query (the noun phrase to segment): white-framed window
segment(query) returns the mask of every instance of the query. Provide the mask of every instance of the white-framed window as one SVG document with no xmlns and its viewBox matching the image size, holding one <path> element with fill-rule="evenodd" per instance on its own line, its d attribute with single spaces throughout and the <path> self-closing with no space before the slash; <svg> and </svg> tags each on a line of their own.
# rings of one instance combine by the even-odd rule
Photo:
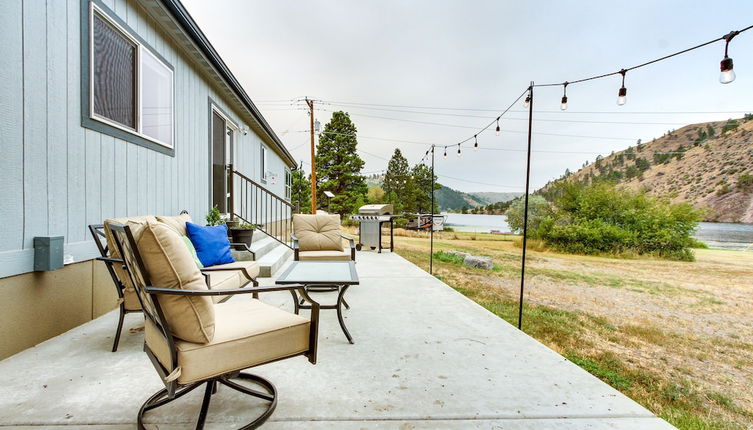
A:
<svg viewBox="0 0 753 430">
<path fill-rule="evenodd" d="M 92 2 L 90 20 L 90 117 L 94 119 L 172 149 L 174 142 L 174 71 L 154 53 Z"/>
<path fill-rule="evenodd" d="M 292 185 L 292 173 L 290 169 L 286 167 L 285 170 L 285 190 L 284 188 L 285 194 L 285 199 L 289 201 L 291 200 L 292 191 L 291 193 Z"/>
<path fill-rule="evenodd" d="M 267 183 L 268 173 L 267 169 L 268 167 L 267 152 L 267 148 L 261 144 L 260 163 L 260 178 L 263 183 Z"/>
</svg>

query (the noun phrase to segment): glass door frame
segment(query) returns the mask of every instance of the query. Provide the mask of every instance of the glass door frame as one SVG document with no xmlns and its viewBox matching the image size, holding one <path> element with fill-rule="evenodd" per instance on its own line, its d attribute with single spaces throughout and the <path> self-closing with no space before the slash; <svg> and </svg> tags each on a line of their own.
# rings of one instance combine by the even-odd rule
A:
<svg viewBox="0 0 753 430">
<path fill-rule="evenodd" d="M 226 195 L 224 202 L 224 208 L 220 207 L 220 211 L 224 213 L 231 213 L 233 209 L 229 207 L 231 200 L 228 192 L 230 188 L 228 182 L 233 179 L 231 169 L 234 165 L 239 128 L 235 122 L 220 108 L 216 105 L 211 103 L 210 122 L 209 162 L 210 176 L 210 204 L 212 207 L 217 204 L 215 200 L 214 191 L 214 147 L 214 115 L 216 115 L 224 121 L 224 128 L 223 133 L 225 138 L 224 147 L 224 168 L 225 172 L 223 176 L 225 178 L 223 188 Z"/>
</svg>

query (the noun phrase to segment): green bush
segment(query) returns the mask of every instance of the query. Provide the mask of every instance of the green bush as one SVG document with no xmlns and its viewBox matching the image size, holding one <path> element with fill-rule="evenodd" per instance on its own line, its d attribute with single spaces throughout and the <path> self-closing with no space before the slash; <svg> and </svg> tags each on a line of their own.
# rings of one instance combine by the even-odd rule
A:
<svg viewBox="0 0 753 430">
<path fill-rule="evenodd" d="M 753 175 L 749 174 L 745 173 L 747 174 L 743 174 L 738 177 L 736 186 L 740 189 L 748 189 L 752 187 L 753 185 Z"/>
<path fill-rule="evenodd" d="M 528 205 L 528 229 L 529 233 L 538 230 L 540 222 L 547 214 L 549 210 L 549 204 L 545 198 L 539 195 L 530 195 Z M 513 232 L 522 232 L 524 228 L 524 214 L 525 202 L 524 197 L 517 197 L 510 205 L 505 214 L 507 218 L 507 222 Z M 559 190 L 553 190 L 555 195 Z M 552 188 L 560 188 L 558 186 Z"/>
<path fill-rule="evenodd" d="M 618 188 L 612 182 L 601 182 L 587 186 L 572 184 L 566 185 L 561 195 L 553 202 L 549 214 L 540 223 L 535 235 L 556 250 L 580 254 L 653 255 L 665 258 L 688 261 L 692 261 L 694 257 L 690 248 L 697 244 L 691 236 L 703 214 L 688 203 L 671 204 L 668 200 L 650 196 L 644 191 L 632 191 Z"/>
</svg>

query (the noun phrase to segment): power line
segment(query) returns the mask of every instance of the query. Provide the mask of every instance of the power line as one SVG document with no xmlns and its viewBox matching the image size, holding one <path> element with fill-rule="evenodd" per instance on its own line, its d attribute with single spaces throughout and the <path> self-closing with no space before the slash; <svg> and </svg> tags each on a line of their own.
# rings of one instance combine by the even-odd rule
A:
<svg viewBox="0 0 753 430">
<path fill-rule="evenodd" d="M 687 125 L 687 122 L 656 122 L 634 121 L 608 121 L 586 120 L 553 119 L 541 118 L 536 121 L 545 122 L 576 123 L 601 124 L 616 124 L 639 125 L 677 125 L 682 126 Z M 491 119 L 495 117 L 477 115 L 437 112 L 431 112 L 400 109 L 391 109 L 363 107 L 356 107 L 356 109 L 374 110 L 383 111 L 438 116 L 445 116 L 470 118 Z M 655 114 L 690 114 L 694 113 L 703 114 L 738 114 L 747 112 L 749 111 L 718 111 L 716 112 L 652 112 Z M 634 113 L 634 112 L 618 112 L 568 112 L 566 113 L 595 114 Z M 510 120 L 527 121 L 527 118 L 506 117 Z M 555 113 L 559 114 L 563 111 L 538 111 L 538 113 Z M 329 104 L 333 106 L 347 107 L 347 106 L 335 104 Z M 525 111 L 510 111 L 513 112 L 523 113 Z"/>
<path fill-rule="evenodd" d="M 536 114 L 544 113 L 563 114 L 561 113 L 574 114 L 624 114 L 645 115 L 649 114 L 654 115 L 701 114 L 734 114 L 747 113 L 753 111 L 753 109 L 746 110 L 724 111 L 621 111 L 567 111 L 563 112 L 560 110 L 533 110 Z M 414 105 L 400 105 L 388 104 L 366 103 L 347 102 L 321 100 L 320 104 L 348 106 L 350 105 L 363 106 L 394 107 L 412 109 L 428 109 L 439 110 L 462 111 L 491 112 L 500 112 L 503 108 L 478 108 L 456 107 L 438 107 Z M 511 113 L 523 113 L 527 114 L 529 110 L 510 110 Z"/>
</svg>

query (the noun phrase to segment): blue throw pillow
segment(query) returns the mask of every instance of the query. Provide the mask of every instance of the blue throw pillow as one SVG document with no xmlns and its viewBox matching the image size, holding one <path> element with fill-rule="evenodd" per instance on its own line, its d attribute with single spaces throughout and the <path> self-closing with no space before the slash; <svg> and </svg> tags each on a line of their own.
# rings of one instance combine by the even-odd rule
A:
<svg viewBox="0 0 753 430">
<path fill-rule="evenodd" d="M 186 228 L 188 236 L 195 248 L 199 259 L 204 267 L 222 264 L 232 263 L 235 261 L 231 253 L 227 229 L 226 225 L 212 226 L 201 226 L 190 222 L 186 222 Z"/>
</svg>

